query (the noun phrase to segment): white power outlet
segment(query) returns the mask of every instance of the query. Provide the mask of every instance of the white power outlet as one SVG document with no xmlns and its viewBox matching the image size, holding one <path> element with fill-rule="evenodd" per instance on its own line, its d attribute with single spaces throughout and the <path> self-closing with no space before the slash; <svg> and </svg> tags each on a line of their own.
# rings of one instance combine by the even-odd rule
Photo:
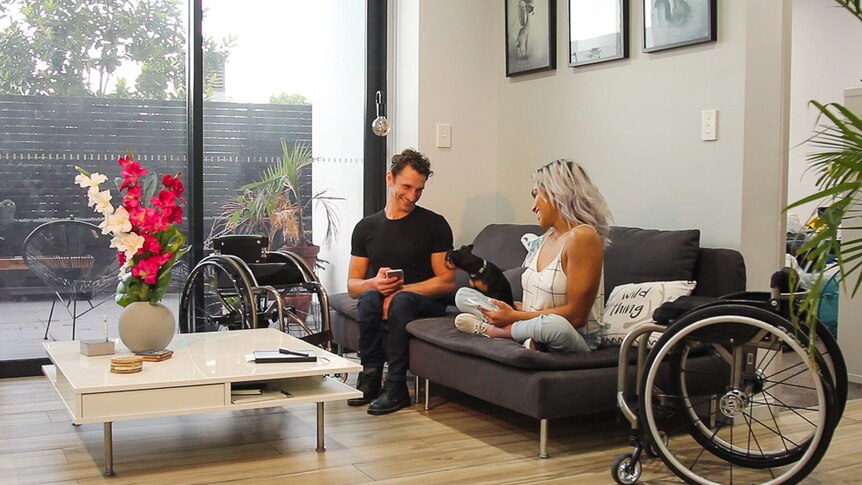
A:
<svg viewBox="0 0 862 485">
<path fill-rule="evenodd" d="M 717 140 L 717 110 L 712 109 L 702 111 L 701 126 L 701 140 L 706 141 L 713 141 Z"/>
</svg>

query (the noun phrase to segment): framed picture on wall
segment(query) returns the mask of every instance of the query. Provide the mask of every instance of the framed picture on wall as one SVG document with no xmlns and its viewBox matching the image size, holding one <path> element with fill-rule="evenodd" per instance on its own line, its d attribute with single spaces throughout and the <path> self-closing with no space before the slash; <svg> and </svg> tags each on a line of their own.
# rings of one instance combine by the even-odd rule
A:
<svg viewBox="0 0 862 485">
<path fill-rule="evenodd" d="M 618 59 L 628 58 L 628 0 L 568 0 L 569 48 L 569 67 L 575 67 Z"/>
<path fill-rule="evenodd" d="M 717 0 L 643 0 L 643 26 L 644 52 L 652 52 L 707 42 L 715 41 L 717 29 L 716 10 Z"/>
<path fill-rule="evenodd" d="M 509 77 L 547 70 L 553 70 L 556 66 L 556 0 L 505 0 L 505 19 L 506 75 Z"/>
</svg>

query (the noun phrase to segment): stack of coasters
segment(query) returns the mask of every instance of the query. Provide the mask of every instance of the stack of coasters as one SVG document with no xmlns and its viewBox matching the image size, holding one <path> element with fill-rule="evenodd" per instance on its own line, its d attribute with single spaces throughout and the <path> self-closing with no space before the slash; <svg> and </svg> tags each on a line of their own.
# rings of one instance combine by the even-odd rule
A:
<svg viewBox="0 0 862 485">
<path fill-rule="evenodd" d="M 162 350 L 149 350 L 138 352 L 134 355 L 141 357 L 144 361 L 153 362 L 157 362 L 161 361 L 166 360 L 172 357 L 173 351 L 166 349 Z"/>
<path fill-rule="evenodd" d="M 119 357 L 111 359 L 111 372 L 121 374 L 136 373 L 141 371 L 143 367 L 143 361 L 142 357 L 136 356 L 132 356 L 130 357 Z"/>
</svg>

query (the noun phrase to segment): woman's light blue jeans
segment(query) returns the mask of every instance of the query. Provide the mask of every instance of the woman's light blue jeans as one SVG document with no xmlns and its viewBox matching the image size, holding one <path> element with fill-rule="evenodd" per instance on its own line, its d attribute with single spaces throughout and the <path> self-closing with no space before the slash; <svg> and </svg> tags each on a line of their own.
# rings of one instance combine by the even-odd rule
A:
<svg viewBox="0 0 862 485">
<path fill-rule="evenodd" d="M 546 345 L 550 352 L 565 352 L 584 353 L 598 348 L 601 340 L 600 332 L 583 335 L 572 326 L 566 318 L 556 314 L 547 314 L 526 320 L 515 322 L 511 328 L 512 337 L 515 341 L 522 343 L 529 338 Z M 455 297 L 455 304 L 461 312 L 469 313 L 484 319 L 484 315 L 477 309 L 476 305 L 467 300 L 478 301 L 483 307 L 495 310 L 496 306 L 492 304 L 487 296 L 472 288 L 465 287 L 458 290 Z"/>
</svg>

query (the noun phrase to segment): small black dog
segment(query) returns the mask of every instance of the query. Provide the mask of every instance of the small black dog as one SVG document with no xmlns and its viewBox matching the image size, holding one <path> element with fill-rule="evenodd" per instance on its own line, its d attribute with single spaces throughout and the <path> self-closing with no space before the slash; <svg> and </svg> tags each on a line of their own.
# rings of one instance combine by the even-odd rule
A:
<svg viewBox="0 0 862 485">
<path fill-rule="evenodd" d="M 513 296 L 511 286 L 501 270 L 497 266 L 490 262 L 472 254 L 473 244 L 449 251 L 446 256 L 447 267 L 460 269 L 468 273 L 470 280 L 470 286 L 480 291 L 491 298 L 503 301 L 513 307 Z"/>
</svg>

